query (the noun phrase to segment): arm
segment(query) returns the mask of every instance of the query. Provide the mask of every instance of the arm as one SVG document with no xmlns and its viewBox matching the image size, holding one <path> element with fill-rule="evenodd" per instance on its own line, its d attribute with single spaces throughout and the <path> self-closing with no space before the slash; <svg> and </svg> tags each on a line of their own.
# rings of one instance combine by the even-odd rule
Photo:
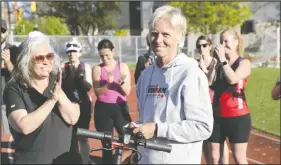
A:
<svg viewBox="0 0 281 165">
<path fill-rule="evenodd" d="M 93 83 L 94 91 L 97 97 L 104 94 L 108 89 L 109 89 L 110 85 L 111 84 L 107 83 L 103 86 L 100 86 L 100 78 L 101 70 L 100 66 L 96 65 L 98 66 L 93 67 L 92 72 L 92 79 Z"/>
<path fill-rule="evenodd" d="M 10 50 L 11 49 L 6 49 L 2 51 L 1 56 L 4 61 L 5 64 L 9 72 L 11 73 L 14 67 L 14 66 L 11 61 Z"/>
<path fill-rule="evenodd" d="M 82 77 L 78 77 L 80 76 L 80 72 L 77 78 L 76 76 L 77 85 L 79 86 L 80 89 L 80 87 L 84 90 L 88 92 L 91 90 L 92 86 L 92 73 L 91 73 L 92 71 L 89 65 L 87 64 L 85 64 L 85 73 L 83 74 L 86 74 Z"/>
<path fill-rule="evenodd" d="M 281 91 L 280 93 L 281 89 L 281 83 L 277 83 L 279 84 L 276 84 L 274 88 L 272 90 L 272 98 L 273 100 L 277 100 L 280 99 L 281 95 Z"/>
<path fill-rule="evenodd" d="M 216 59 L 214 59 L 214 62 L 212 62 L 210 69 L 207 74 L 207 77 L 209 86 L 210 86 L 214 83 L 216 79 L 216 75 L 218 67 L 218 63 Z"/>
<path fill-rule="evenodd" d="M 281 88 L 281 78 L 280 75 L 275 86 L 272 90 L 272 98 L 273 100 L 277 100 L 281 98 L 281 90 L 280 92 Z"/>
<path fill-rule="evenodd" d="M 64 92 L 61 87 L 62 79 L 62 74 L 60 71 L 58 76 L 58 82 L 55 83 L 55 86 L 52 95 L 57 98 L 58 103 L 58 107 L 60 114 L 61 112 L 62 117 L 65 121 L 67 123 L 71 125 L 75 125 L 77 122 L 79 118 L 80 114 L 80 108 L 78 103 L 71 102 L 68 98 Z"/>
<path fill-rule="evenodd" d="M 227 64 L 222 67 L 224 72 L 224 74 L 228 83 L 232 84 L 236 84 L 237 83 L 241 80 L 249 76 L 251 72 L 251 64 L 249 60 L 247 59 L 243 59 L 239 64 L 239 65 L 235 72 L 230 66 L 231 65 Z"/>
<path fill-rule="evenodd" d="M 141 120 L 143 117 L 142 118 L 143 112 L 141 108 L 141 104 L 140 106 L 141 102 L 141 97 L 140 99 L 141 95 L 140 96 L 141 92 L 141 87 L 143 76 L 140 76 L 139 79 L 136 84 L 136 90 L 137 104 L 139 113 L 139 117 L 137 121 L 135 121 L 135 123 L 140 124 L 141 122 L 140 118 Z"/>
<path fill-rule="evenodd" d="M 209 91 L 207 79 L 202 72 L 198 75 L 199 72 L 193 72 L 187 78 L 184 86 L 181 92 L 183 100 L 183 107 L 185 119 L 179 122 L 169 124 L 165 122 L 163 123 L 157 123 L 158 127 L 157 133 L 157 137 L 163 137 L 172 140 L 184 143 L 199 141 L 207 139 L 211 135 L 213 127 L 213 112 L 209 94 Z"/>
<path fill-rule="evenodd" d="M 124 83 L 121 85 L 120 86 L 121 90 L 126 94 L 127 97 L 129 95 L 131 88 L 131 78 L 129 69 L 127 64 L 125 63 L 120 63 L 121 71 L 121 76 L 123 75 L 125 76 Z"/>
<path fill-rule="evenodd" d="M 19 93 L 15 90 L 10 88 L 6 88 L 4 95 L 4 101 L 6 105 L 6 109 L 9 123 L 14 130 L 20 133 L 22 133 L 26 135 L 31 133 L 37 129 L 45 120 L 49 114 L 53 109 L 57 101 L 53 98 L 50 98 L 45 101 L 42 105 L 32 112 L 31 113 L 27 113 L 25 105 L 23 99 Z"/>
<path fill-rule="evenodd" d="M 85 80 L 92 85 L 92 72 L 91 67 L 87 64 L 85 64 L 85 71 L 86 77 L 85 75 Z"/>
<path fill-rule="evenodd" d="M 66 123 L 70 124 L 71 125 L 75 125 L 77 122 L 79 118 L 80 114 L 80 108 L 78 103 L 71 102 L 67 97 L 63 91 L 61 91 L 59 97 L 58 104 L 58 108 L 62 116 Z"/>
</svg>

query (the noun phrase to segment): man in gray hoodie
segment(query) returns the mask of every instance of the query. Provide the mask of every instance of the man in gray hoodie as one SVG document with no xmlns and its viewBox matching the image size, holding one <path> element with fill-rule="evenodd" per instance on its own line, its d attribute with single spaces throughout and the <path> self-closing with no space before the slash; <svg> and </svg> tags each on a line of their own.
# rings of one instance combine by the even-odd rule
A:
<svg viewBox="0 0 281 165">
<path fill-rule="evenodd" d="M 137 83 L 137 92 L 139 112 L 140 113 L 139 120 L 131 123 L 130 126 L 134 128 L 134 133 L 141 132 L 146 139 L 154 138 L 155 141 L 162 142 L 172 145 L 172 152 L 168 153 L 146 149 L 142 147 L 138 148 L 142 155 L 142 158 L 139 163 L 142 164 L 201 164 L 202 142 L 208 138 L 211 134 L 213 126 L 213 113 L 209 95 L 208 82 L 206 77 L 199 67 L 196 60 L 188 57 L 184 54 L 180 53 L 180 45 L 184 39 L 186 32 L 186 20 L 179 9 L 171 6 L 162 6 L 155 11 L 149 24 L 151 47 L 157 58 L 156 62 L 143 71 Z"/>
</svg>

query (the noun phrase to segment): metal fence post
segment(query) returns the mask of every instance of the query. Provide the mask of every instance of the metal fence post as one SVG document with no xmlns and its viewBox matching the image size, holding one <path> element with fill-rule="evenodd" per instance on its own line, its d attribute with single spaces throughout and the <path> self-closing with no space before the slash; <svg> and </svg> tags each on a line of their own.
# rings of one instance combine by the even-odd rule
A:
<svg viewBox="0 0 281 165">
<path fill-rule="evenodd" d="M 119 61 L 122 62 L 122 56 L 121 58 L 122 54 L 121 56 L 122 50 L 121 37 L 119 35 Z"/>
<path fill-rule="evenodd" d="M 137 64 L 138 56 L 139 56 L 138 53 L 138 37 L 136 35 L 135 40 L 136 45 L 135 43 L 136 46 L 135 48 L 136 54 L 136 62 Z"/>
<path fill-rule="evenodd" d="M 278 27 L 277 30 L 277 55 L 276 64 L 276 68 L 279 68 L 280 66 L 280 43 L 281 45 L 280 40 L 280 27 Z"/>
</svg>

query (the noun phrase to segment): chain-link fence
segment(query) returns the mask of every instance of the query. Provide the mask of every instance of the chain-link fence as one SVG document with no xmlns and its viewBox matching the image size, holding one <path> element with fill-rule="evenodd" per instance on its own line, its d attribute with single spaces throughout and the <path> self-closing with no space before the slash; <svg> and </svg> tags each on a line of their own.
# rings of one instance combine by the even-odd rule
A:
<svg viewBox="0 0 281 165">
<path fill-rule="evenodd" d="M 103 39 L 108 39 L 113 42 L 113 43 L 115 47 L 115 58 L 116 60 L 128 63 L 136 63 L 138 56 L 142 55 L 147 52 L 148 49 L 146 43 L 146 39 L 145 37 L 137 36 L 126 36 L 122 37 L 112 36 L 75 36 L 78 40 L 82 45 L 83 49 L 82 50 L 83 55 L 81 56 L 81 60 L 87 62 L 91 65 L 93 65 L 99 63 L 100 61 L 97 48 L 98 43 Z M 66 54 L 64 50 L 65 48 L 65 44 L 73 38 L 74 36 L 50 36 L 53 45 L 56 52 L 60 55 L 63 60 L 67 60 L 67 58 Z M 13 42 L 18 43 L 22 42 L 26 36 L 13 35 Z M 187 52 L 187 48 L 183 48 L 183 51 Z"/>
<path fill-rule="evenodd" d="M 128 63 L 136 63 L 138 56 L 142 55 L 147 52 L 146 38 L 139 36 L 121 36 L 123 37 L 115 36 L 76 36 L 77 40 L 82 44 L 83 50 L 83 55 L 80 60 L 87 62 L 92 66 L 100 62 L 98 53 L 97 46 L 100 40 L 104 39 L 108 39 L 112 41 L 115 47 L 115 56 L 116 60 Z M 266 64 L 266 66 L 269 61 L 269 64 L 279 67 L 280 63 L 280 33 L 278 34 L 278 28 L 274 27 L 262 33 L 243 35 L 245 50 L 245 56 L 252 58 L 252 63 L 257 66 Z M 50 36 L 51 39 L 56 52 L 60 55 L 63 60 L 66 60 L 66 54 L 64 50 L 66 43 L 71 40 L 74 36 Z M 201 35 L 190 35 L 186 37 L 184 45 L 182 51 L 186 54 L 191 57 L 195 57 L 199 55 L 196 49 L 196 40 Z M 219 33 L 215 35 L 208 35 L 212 40 L 214 45 L 218 44 L 220 39 Z M 25 36 L 14 35 L 12 41 L 18 43 L 24 40 Z"/>
</svg>

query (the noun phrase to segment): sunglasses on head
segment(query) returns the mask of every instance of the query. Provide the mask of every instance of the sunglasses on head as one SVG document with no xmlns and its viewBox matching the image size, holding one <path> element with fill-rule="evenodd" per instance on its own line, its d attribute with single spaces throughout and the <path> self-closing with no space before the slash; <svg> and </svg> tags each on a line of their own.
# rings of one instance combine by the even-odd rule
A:
<svg viewBox="0 0 281 165">
<path fill-rule="evenodd" d="M 54 58 L 54 53 L 50 53 L 46 55 L 41 55 L 33 56 L 33 61 L 34 59 L 35 63 L 43 63 L 46 58 L 49 62 L 53 60 Z"/>
<path fill-rule="evenodd" d="M 67 48 L 72 46 L 77 48 L 81 47 L 77 44 L 67 44 L 66 46 Z"/>
<path fill-rule="evenodd" d="M 202 45 L 204 49 L 205 48 L 210 44 L 202 44 L 200 45 L 200 44 L 195 46 L 197 47 L 195 48 L 200 49 L 201 47 Z"/>
<path fill-rule="evenodd" d="M 5 33 L 7 30 L 3 28 L 1 28 L 1 33 Z"/>
</svg>

